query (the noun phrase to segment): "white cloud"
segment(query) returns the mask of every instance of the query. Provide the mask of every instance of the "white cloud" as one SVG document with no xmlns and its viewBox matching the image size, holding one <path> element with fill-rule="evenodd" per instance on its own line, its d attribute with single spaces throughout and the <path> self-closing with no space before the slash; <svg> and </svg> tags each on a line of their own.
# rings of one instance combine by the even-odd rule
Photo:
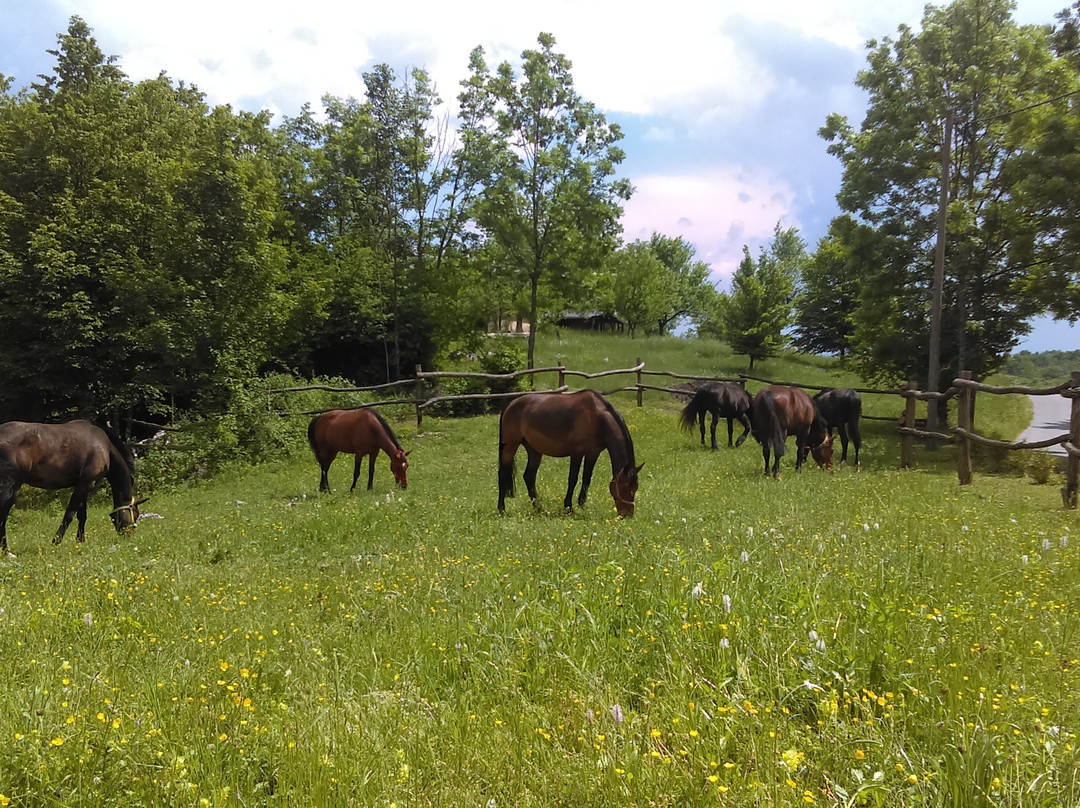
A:
<svg viewBox="0 0 1080 808">
<path fill-rule="evenodd" d="M 756 258 L 757 249 L 771 239 L 775 226 L 779 222 L 785 227 L 798 226 L 793 208 L 794 192 L 786 181 L 779 177 L 749 173 L 744 170 L 720 169 L 705 174 L 674 176 L 650 176 L 634 179 L 635 193 L 626 205 L 623 220 L 625 241 L 646 240 L 656 231 L 670 237 L 681 237 L 696 247 L 696 258 L 710 264 L 713 282 L 724 289 L 741 260 L 743 246 L 748 245 Z"/>
</svg>

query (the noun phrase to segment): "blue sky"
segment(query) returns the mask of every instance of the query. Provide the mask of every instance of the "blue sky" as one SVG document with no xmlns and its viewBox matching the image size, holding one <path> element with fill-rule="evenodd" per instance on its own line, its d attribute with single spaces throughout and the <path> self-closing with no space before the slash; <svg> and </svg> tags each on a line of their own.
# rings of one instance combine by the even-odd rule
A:
<svg viewBox="0 0 1080 808">
<path fill-rule="evenodd" d="M 406 4 L 326 0 L 286 3 L 279 0 L 190 0 L 181 7 L 142 0 L 0 0 L 0 69 L 21 89 L 52 68 L 56 36 L 76 13 L 90 25 L 103 52 L 119 57 L 121 68 L 135 81 L 161 73 L 197 86 L 211 103 L 294 116 L 305 102 L 318 109 L 321 95 L 363 96 L 362 72 L 383 61 L 401 75 L 414 65 L 427 69 L 444 99 L 453 102 L 473 47 L 483 45 L 490 65 L 506 59 L 516 63 L 521 50 L 535 47 L 540 30 L 554 34 L 557 50 L 571 58 L 576 89 L 622 126 L 627 157 L 619 172 L 636 186 L 623 218 L 626 239 L 647 238 L 655 231 L 687 239 L 713 270 L 713 281 L 724 290 L 746 244 L 755 255 L 777 225 L 797 227 L 812 249 L 839 211 L 834 200 L 842 172 L 816 133 L 831 111 L 861 122 L 865 99 L 852 81 L 865 63 L 865 41 L 892 35 L 900 24 L 919 26 L 924 0 L 776 0 L 761 4 L 747 0 L 671 1 L 641 6 L 597 0 L 550 0 L 542 4 L 508 4 L 501 0 L 419 0 Z M 1042 319 L 1020 349 L 1036 350 L 1080 348 L 1080 329 Z M 1068 0 L 1020 0 L 1014 17 L 1021 23 L 1049 23 Z"/>
</svg>

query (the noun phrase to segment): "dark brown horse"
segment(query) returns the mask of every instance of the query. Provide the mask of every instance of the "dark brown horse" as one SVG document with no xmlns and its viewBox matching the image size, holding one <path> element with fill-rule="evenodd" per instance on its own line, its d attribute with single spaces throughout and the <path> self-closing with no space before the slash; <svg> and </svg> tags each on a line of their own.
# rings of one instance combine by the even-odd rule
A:
<svg viewBox="0 0 1080 808">
<path fill-rule="evenodd" d="M 570 458 L 569 480 L 564 505 L 566 512 L 572 512 L 573 496 L 583 459 L 585 468 L 577 504 L 584 506 L 597 457 L 606 449 L 609 453 L 613 476 L 609 488 L 620 517 L 632 516 L 641 465 L 635 465 L 633 442 L 623 419 L 610 403 L 595 390 L 583 390 L 571 393 L 538 392 L 526 394 L 512 400 L 504 409 L 499 423 L 499 513 L 504 512 L 505 498 L 514 496 L 514 459 L 519 446 L 524 444 L 528 458 L 523 478 L 533 505 L 540 507 L 534 480 L 543 455 Z"/>
<path fill-rule="evenodd" d="M 73 488 L 72 494 L 53 542 L 59 545 L 73 517 L 78 516 L 77 540 L 84 542 L 88 495 L 107 479 L 110 485 L 114 508 L 110 515 L 117 531 L 122 531 L 134 525 L 139 516 L 138 505 L 146 500 L 136 501 L 133 496 L 134 456 L 112 430 L 107 431 L 87 421 L 78 420 L 63 424 L 46 424 L 12 421 L 0 425 L 0 553 L 7 550 L 6 523 L 19 489 L 24 484 L 47 490 Z"/>
<path fill-rule="evenodd" d="M 861 445 L 860 421 L 861 417 L 861 400 L 857 392 L 848 388 L 835 388 L 823 391 L 814 396 L 815 404 L 825 423 L 830 435 L 836 427 L 840 437 L 842 448 L 841 462 L 846 462 L 850 437 L 855 449 L 855 467 L 859 466 L 859 453 Z"/>
<path fill-rule="evenodd" d="M 390 426 L 382 416 L 373 409 L 365 408 L 357 410 L 332 410 L 313 419 L 309 424 L 308 433 L 309 442 L 321 469 L 320 491 L 329 492 L 328 470 L 339 452 L 355 455 L 352 485 L 350 491 L 354 490 L 360 473 L 362 459 L 365 455 L 369 457 L 368 490 L 372 489 L 376 459 L 381 449 L 390 459 L 390 467 L 396 481 L 403 489 L 407 487 L 408 452 L 404 451 Z"/>
<path fill-rule="evenodd" d="M 811 398 L 799 388 L 780 385 L 770 385 L 758 391 L 754 399 L 752 415 L 755 439 L 761 443 L 765 467 L 765 474 L 769 473 L 770 449 L 774 455 L 772 474 L 779 479 L 779 462 L 785 450 L 785 443 L 788 436 L 795 435 L 797 442 L 796 471 L 800 468 L 807 454 L 812 452 L 815 460 L 822 467 L 832 466 L 832 440 Z"/>
<path fill-rule="evenodd" d="M 751 431 L 750 414 L 753 400 L 743 387 L 734 384 L 715 382 L 707 382 L 698 388 L 691 400 L 681 412 L 680 423 L 684 429 L 691 430 L 697 420 L 700 428 L 701 444 L 705 445 L 705 427 L 706 413 L 711 413 L 711 449 L 717 449 L 716 432 L 718 422 L 721 417 L 726 418 L 728 431 L 728 446 L 732 447 L 734 421 L 738 421 L 745 429 L 733 446 L 741 446 Z"/>
</svg>

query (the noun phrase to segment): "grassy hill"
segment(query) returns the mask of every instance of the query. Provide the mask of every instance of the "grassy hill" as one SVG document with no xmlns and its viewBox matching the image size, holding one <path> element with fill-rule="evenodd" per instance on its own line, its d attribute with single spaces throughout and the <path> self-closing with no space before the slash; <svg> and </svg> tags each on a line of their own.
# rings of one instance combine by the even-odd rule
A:
<svg viewBox="0 0 1080 808">
<path fill-rule="evenodd" d="M 1071 606 L 1080 582 L 1076 512 L 1062 512 L 1056 486 L 977 472 L 974 484 L 961 488 L 946 461 L 924 461 L 915 472 L 898 470 L 898 441 L 882 421 L 869 430 L 862 469 L 793 471 L 790 449 L 779 482 L 764 476 L 758 446 L 707 451 L 674 424 L 679 402 L 657 392 L 639 409 L 630 393 L 617 396 L 643 466 L 635 519 L 618 520 L 607 487 L 611 469 L 601 457 L 588 504 L 570 516 L 560 511 L 569 462 L 546 457 L 538 473 L 542 512 L 521 496 L 496 515 L 496 416 L 426 420 L 418 431 L 407 407 L 389 411 L 403 444 L 412 449 L 408 491 L 394 488 L 384 456 L 372 492 L 347 493 L 352 458 L 340 458 L 330 472 L 332 494 L 318 495 L 318 467 L 305 452 L 156 493 L 135 533 L 119 538 L 108 525 L 106 496 L 92 505 L 87 542 L 50 545 L 63 506 L 17 507 L 8 524 L 15 557 L 0 561 L 0 651 L 9 663 L 0 721 L 6 756 L 0 771 L 0 804 L 127 805 L 543 806 L 1070 805 L 1080 801 L 1076 751 L 1080 684 Z M 591 370 L 634 363 L 691 373 L 728 373 L 740 367 L 720 346 L 676 340 L 575 338 L 542 342 L 539 362 Z M 838 369 L 792 358 L 760 371 L 809 383 L 851 379 Z M 895 413 L 892 400 L 867 406 Z"/>
</svg>

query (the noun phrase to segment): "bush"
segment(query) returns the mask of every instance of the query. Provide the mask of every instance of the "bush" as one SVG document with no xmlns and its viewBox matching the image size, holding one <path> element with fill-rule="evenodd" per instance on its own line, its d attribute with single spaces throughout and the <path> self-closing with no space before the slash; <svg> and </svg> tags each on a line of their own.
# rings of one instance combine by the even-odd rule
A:
<svg viewBox="0 0 1080 808">
<path fill-rule="evenodd" d="M 1016 461 L 1016 465 L 1022 474 L 1030 478 L 1035 484 L 1044 485 L 1056 480 L 1059 468 L 1060 459 L 1044 451 L 1031 450 L 1021 452 Z"/>
</svg>

